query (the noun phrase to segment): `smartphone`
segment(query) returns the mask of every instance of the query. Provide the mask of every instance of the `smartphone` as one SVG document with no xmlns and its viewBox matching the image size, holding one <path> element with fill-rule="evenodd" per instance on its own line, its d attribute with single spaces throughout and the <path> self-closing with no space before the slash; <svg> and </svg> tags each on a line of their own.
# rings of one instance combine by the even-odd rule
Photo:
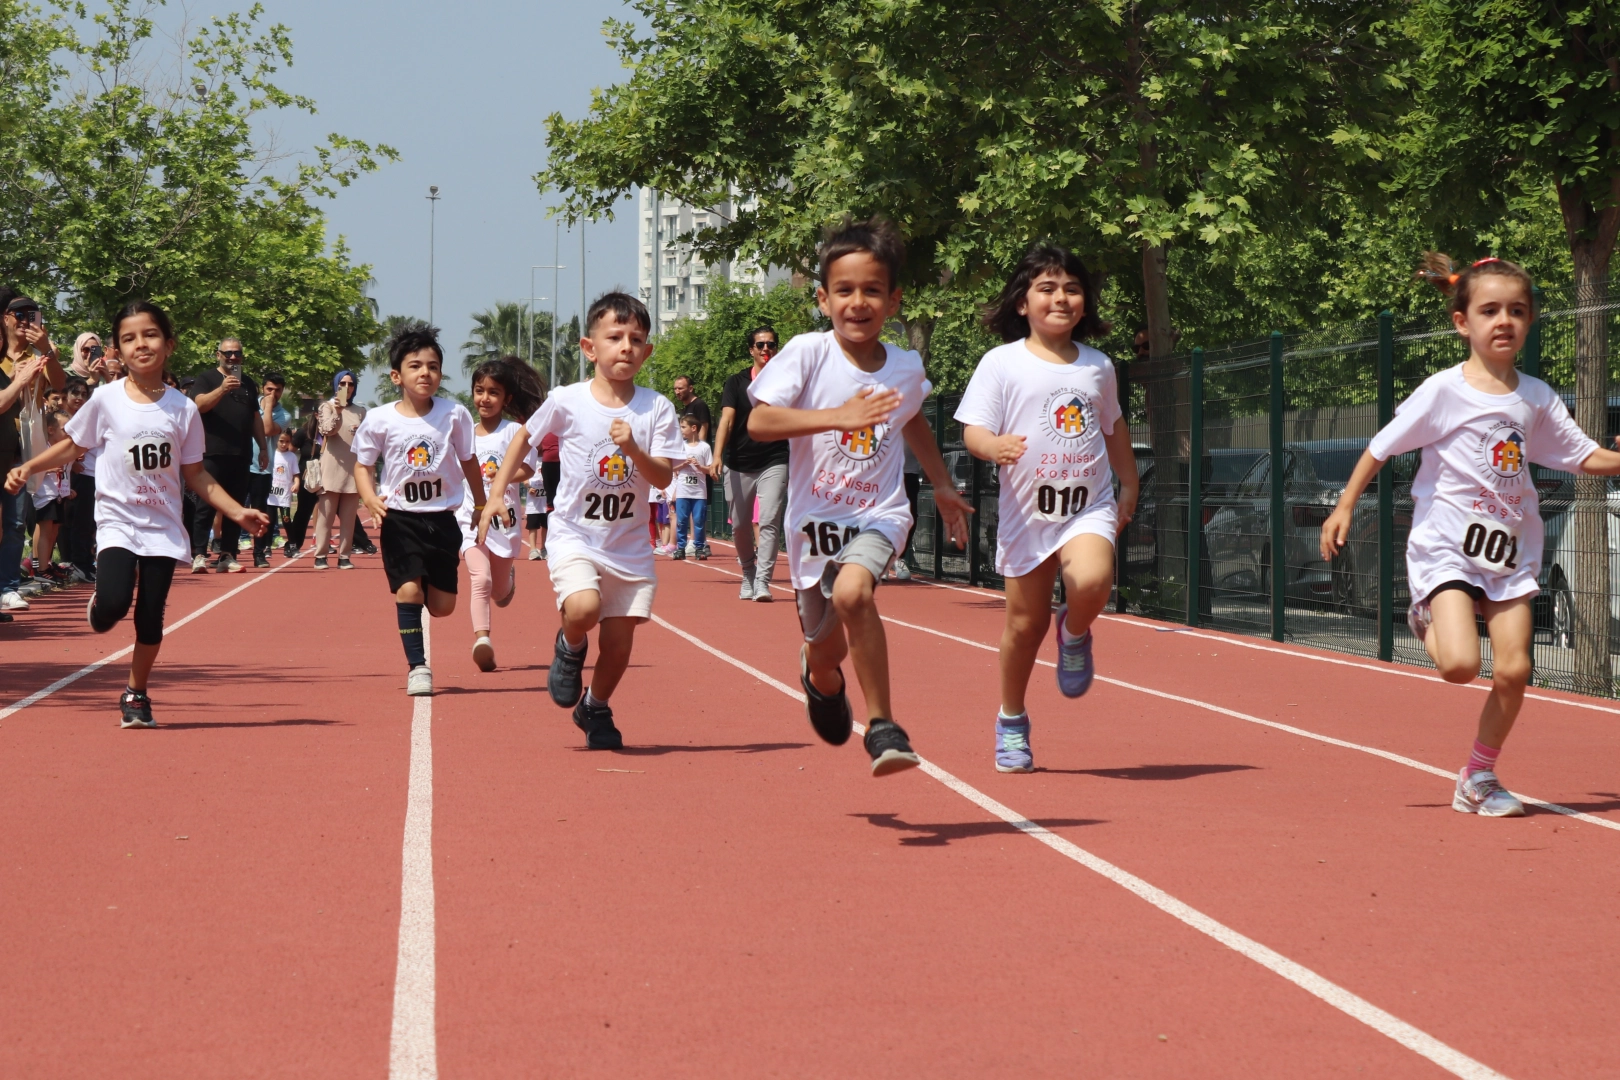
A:
<svg viewBox="0 0 1620 1080">
<path fill-rule="evenodd" d="M 227 374 L 239 380 L 242 378 L 242 365 L 239 363 L 231 363 L 226 366 Z"/>
<path fill-rule="evenodd" d="M 337 395 L 337 402 L 340 408 L 346 407 L 349 403 L 351 395 L 351 388 L 345 385 L 339 388 Z"/>
<path fill-rule="evenodd" d="M 91 362 L 101 361 L 105 351 L 102 345 L 94 345 L 89 348 L 88 353 L 88 357 Z"/>
</svg>

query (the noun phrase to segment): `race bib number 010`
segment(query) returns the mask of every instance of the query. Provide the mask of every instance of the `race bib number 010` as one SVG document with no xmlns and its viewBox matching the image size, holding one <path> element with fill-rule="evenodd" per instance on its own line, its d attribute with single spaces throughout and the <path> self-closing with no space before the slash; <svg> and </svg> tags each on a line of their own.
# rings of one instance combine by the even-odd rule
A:
<svg viewBox="0 0 1620 1080">
<path fill-rule="evenodd" d="M 1461 542 L 1461 551 L 1466 558 L 1483 572 L 1494 575 L 1509 573 L 1518 569 L 1519 537 L 1502 522 L 1485 517 L 1469 517 Z"/>
<path fill-rule="evenodd" d="M 859 533 L 859 526 L 831 521 L 806 520 L 797 531 L 806 536 L 808 544 L 808 555 L 812 558 L 825 558 L 836 557 L 845 545 Z"/>
<path fill-rule="evenodd" d="M 1088 502 L 1089 490 L 1085 485 L 1057 486 L 1042 484 L 1036 490 L 1036 503 L 1034 517 L 1038 520 L 1052 522 L 1066 521 L 1084 510 Z"/>
</svg>

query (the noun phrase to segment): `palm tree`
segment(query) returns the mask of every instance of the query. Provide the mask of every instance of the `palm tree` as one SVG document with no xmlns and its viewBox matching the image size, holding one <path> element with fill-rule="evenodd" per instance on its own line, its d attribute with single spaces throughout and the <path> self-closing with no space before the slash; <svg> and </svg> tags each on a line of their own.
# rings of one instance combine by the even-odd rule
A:
<svg viewBox="0 0 1620 1080">
<path fill-rule="evenodd" d="M 506 355 L 516 355 L 528 361 L 531 357 L 536 369 L 549 376 L 552 340 L 552 312 L 546 311 L 528 312 L 527 304 L 520 302 L 497 302 L 492 309 L 474 313 L 472 338 L 461 345 L 464 371 L 470 375 L 480 363 Z M 579 319 L 576 315 L 557 327 L 558 384 L 567 384 L 575 379 L 577 372 Z"/>
<path fill-rule="evenodd" d="M 398 333 L 411 328 L 426 326 L 426 321 L 413 316 L 389 315 L 381 320 L 378 337 L 367 352 L 364 370 L 377 373 L 375 403 L 380 404 L 396 400 L 401 396 L 398 387 L 394 386 L 386 374 L 390 367 L 388 344 Z"/>
</svg>

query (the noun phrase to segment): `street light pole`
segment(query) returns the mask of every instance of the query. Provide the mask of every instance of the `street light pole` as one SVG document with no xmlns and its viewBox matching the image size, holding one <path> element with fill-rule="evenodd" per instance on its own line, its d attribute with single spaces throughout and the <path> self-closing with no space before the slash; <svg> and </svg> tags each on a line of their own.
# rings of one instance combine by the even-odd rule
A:
<svg viewBox="0 0 1620 1080">
<path fill-rule="evenodd" d="M 440 197 L 438 193 L 440 189 L 435 185 L 430 185 L 429 194 L 426 198 L 430 201 L 430 286 L 429 309 L 429 325 L 433 324 L 434 298 L 435 258 L 436 226 L 436 204 Z"/>
<path fill-rule="evenodd" d="M 536 296 L 535 283 L 535 271 L 539 269 L 554 269 L 554 284 L 556 272 L 567 267 L 555 264 L 531 264 L 531 302 L 527 314 L 530 360 L 531 368 L 533 360 L 533 331 L 532 320 L 535 301 L 544 298 Z M 550 378 L 547 389 L 554 389 L 556 385 L 557 368 L 556 363 L 556 302 L 555 295 L 558 290 L 554 287 L 553 293 L 554 313 L 552 335 L 552 345 L 550 365 Z"/>
<path fill-rule="evenodd" d="M 580 235 L 580 273 L 581 305 L 578 330 L 582 338 L 585 334 L 585 319 L 588 309 L 588 300 L 586 290 L 586 274 L 585 267 L 586 253 L 585 230 L 585 219 L 581 218 L 579 223 Z M 578 377 L 581 382 L 586 376 L 584 351 L 582 347 L 579 352 L 578 363 Z"/>
</svg>

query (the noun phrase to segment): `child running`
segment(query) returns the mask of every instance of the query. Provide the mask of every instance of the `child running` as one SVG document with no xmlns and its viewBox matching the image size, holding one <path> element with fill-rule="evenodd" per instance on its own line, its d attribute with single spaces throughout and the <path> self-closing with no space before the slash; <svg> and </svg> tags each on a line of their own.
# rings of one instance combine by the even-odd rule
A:
<svg viewBox="0 0 1620 1080">
<path fill-rule="evenodd" d="M 278 522 L 286 527 L 287 533 L 284 546 L 292 545 L 291 506 L 301 486 L 298 454 L 294 448 L 292 434 L 283 429 L 277 436 L 277 445 L 271 468 L 271 485 L 266 501 L 270 511 L 270 529 L 273 534 L 278 529 Z"/>
<path fill-rule="evenodd" d="M 553 434 L 560 440 L 560 478 L 549 521 L 548 568 L 561 617 L 547 686 L 555 705 L 573 710 L 573 722 L 584 732 L 589 750 L 616 750 L 624 746 L 609 701 L 629 663 L 636 625 L 649 619 L 656 590 L 655 557 L 645 535 L 650 490 L 670 485 L 673 461 L 684 457 L 673 405 L 667 398 L 633 382 L 653 349 L 647 340 L 652 321 L 644 304 L 627 294 L 611 291 L 589 307 L 580 348 L 594 366 L 593 378 L 555 390 L 512 440 L 493 485 L 500 491 L 518 474 L 531 449 Z M 597 627 L 599 653 L 588 692 L 581 685 L 589 631 Z M 500 508 L 493 503 L 483 509 L 477 535 L 486 536 Z"/>
<path fill-rule="evenodd" d="M 463 500 L 463 481 L 471 492 L 475 509 L 484 509 L 484 481 L 474 457 L 473 421 L 466 407 L 435 396 L 441 383 L 443 356 L 435 328 L 416 325 L 400 331 L 388 344 L 391 381 L 403 391 L 400 401 L 367 412 L 350 442 L 357 461 L 355 476 L 360 499 L 380 526 L 381 555 L 389 587 L 395 596 L 399 629 L 408 667 L 406 694 L 419 697 L 433 693 L 432 673 L 427 663 L 422 618 L 424 605 L 435 619 L 450 615 L 455 609 L 462 534 L 454 512 Z M 375 470 L 381 460 L 388 492 L 378 495 Z"/>
<path fill-rule="evenodd" d="M 1121 422 L 1115 368 L 1105 355 L 1079 341 L 1106 333 L 1108 325 L 1097 316 L 1097 287 L 1079 258 L 1059 246 L 1032 246 L 984 316 L 984 324 L 1006 342 L 983 355 L 954 416 L 964 425 L 964 445 L 973 456 L 998 464 L 1000 487 L 996 568 L 1005 577 L 1006 621 L 1000 645 L 1000 707 L 995 726 L 997 771 L 1026 773 L 1034 770 L 1025 695 L 1037 653 L 1049 626 L 1054 581 L 1061 570 L 1067 602 L 1058 609 L 1058 688 L 1070 699 L 1084 695 L 1094 679 L 1091 625 L 1108 600 L 1114 576 L 1116 536 L 1134 514 L 1139 484 L 1127 425 Z M 1121 490 L 1117 504 L 1111 482 L 1118 476 Z"/>
<path fill-rule="evenodd" d="M 1523 804 L 1499 783 L 1494 766 L 1519 712 L 1531 670 L 1532 615 L 1544 542 L 1543 526 L 1529 464 L 1586 475 L 1620 475 L 1620 453 L 1602 449 L 1578 428 L 1558 395 L 1543 381 L 1518 372 L 1515 363 L 1535 316 L 1531 279 L 1519 265 L 1488 257 L 1457 273 L 1446 256 L 1429 254 L 1419 275 L 1433 281 L 1449 296 L 1453 324 L 1470 348 L 1466 362 L 1425 379 L 1369 444 L 1321 533 L 1321 555 L 1329 561 L 1345 544 L 1357 500 L 1385 460 L 1421 449 L 1421 462 L 1412 486 L 1413 518 L 1406 552 L 1412 602 L 1407 623 L 1448 682 L 1468 683 L 1479 674 L 1481 656 L 1475 618 L 1483 616 L 1492 644 L 1492 687 L 1481 712 L 1472 749 L 1456 780 L 1453 810 L 1489 816 L 1522 816 Z"/>
<path fill-rule="evenodd" d="M 680 429 L 685 446 L 684 457 L 675 470 L 674 501 L 676 517 L 676 534 L 673 549 L 673 559 L 685 559 L 689 534 L 692 539 L 695 556 L 700 561 L 708 559 L 710 554 L 705 535 L 705 517 L 707 509 L 709 470 L 713 460 L 711 448 L 700 437 L 701 424 L 699 418 L 689 413 L 680 418 Z"/>
<path fill-rule="evenodd" d="M 500 508 L 482 544 L 477 541 L 474 501 L 470 490 L 464 497 L 456 515 L 462 532 L 461 553 L 468 569 L 471 586 L 470 613 L 474 632 L 473 661 L 480 671 L 489 672 L 497 668 L 491 637 L 491 599 L 496 607 L 507 607 L 515 595 L 517 559 L 521 549 L 518 519 L 523 507 L 517 482 L 526 481 L 538 473 L 538 454 L 531 450 L 516 475 L 516 481 L 503 490 L 490 489 L 489 500 Z M 486 484 L 493 481 L 520 424 L 507 416 L 526 418 L 534 413 L 544 401 L 543 385 L 534 370 L 514 355 L 481 364 L 473 373 L 473 400 L 479 416 L 474 429 L 475 456 Z"/>
<path fill-rule="evenodd" d="M 161 309 L 143 300 L 127 305 L 114 320 L 113 332 L 127 375 L 92 396 L 65 427 L 67 438 L 9 473 L 5 488 L 16 494 L 32 474 L 61 468 L 86 451 L 104 451 L 98 465 L 95 515 L 98 549 L 95 590 L 86 609 L 91 630 L 104 634 L 124 618 L 134 603 L 135 643 L 127 686 L 120 698 L 121 728 L 156 727 L 147 683 L 162 643 L 164 612 L 177 561 L 190 561 L 190 544 L 182 497 L 184 484 L 250 534 L 258 537 L 269 526 L 265 514 L 239 505 L 203 467 L 204 436 L 200 413 L 188 397 L 163 383 L 165 364 L 177 344 L 173 324 Z"/>
<path fill-rule="evenodd" d="M 892 719 L 886 635 L 873 596 L 890 561 L 903 546 L 912 522 L 903 480 L 902 434 L 934 485 L 936 503 L 951 542 L 959 546 L 966 534 L 967 501 L 957 494 L 920 405 L 931 389 L 919 355 L 881 341 L 885 323 L 901 309 L 899 276 L 905 260 L 904 244 L 891 222 L 875 219 L 830 230 L 820 249 L 817 300 L 833 329 L 794 337 L 751 383 L 748 434 L 759 441 L 790 439 L 787 509 L 789 563 L 805 643 L 801 648 L 801 675 L 810 723 L 824 741 L 839 746 L 848 740 L 854 722 L 840 663 L 849 654 L 866 700 L 869 721 L 865 741 L 873 776 L 882 776 L 920 764 L 905 731 Z"/>
</svg>

